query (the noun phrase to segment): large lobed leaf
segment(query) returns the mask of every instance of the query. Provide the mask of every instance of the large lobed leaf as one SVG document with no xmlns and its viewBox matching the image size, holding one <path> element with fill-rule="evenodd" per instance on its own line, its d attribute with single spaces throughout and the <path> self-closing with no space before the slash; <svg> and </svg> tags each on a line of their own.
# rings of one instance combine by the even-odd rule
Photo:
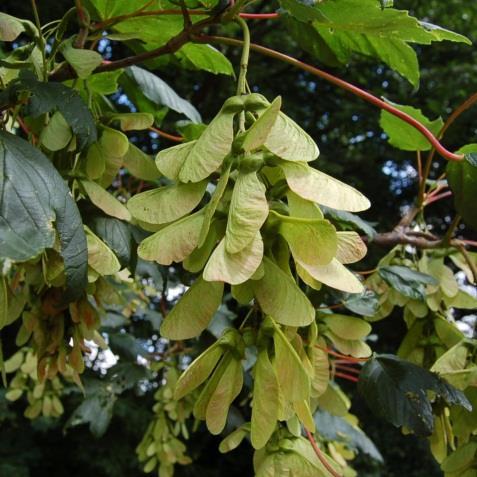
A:
<svg viewBox="0 0 477 477">
<path fill-rule="evenodd" d="M 393 355 L 377 355 L 365 364 L 360 375 L 359 390 L 372 410 L 379 416 L 387 420 L 396 426 L 403 426 L 419 435 L 429 435 L 433 432 L 434 422 L 432 408 L 432 402 L 428 394 L 430 392 L 434 393 L 437 399 L 441 399 L 448 405 L 459 405 L 470 411 L 472 407 L 465 395 L 434 374 L 412 363 L 403 360 Z"/>
<path fill-rule="evenodd" d="M 31 96 L 28 106 L 28 113 L 35 117 L 37 117 L 45 113 L 59 111 L 71 128 L 73 133 L 76 135 L 79 148 L 82 149 L 87 147 L 97 141 L 97 132 L 93 116 L 78 92 L 63 84 L 51 82 L 49 83 L 41 82 L 29 75 L 25 74 L 17 83 L 12 84 L 11 89 L 18 91 L 25 91 L 29 92 Z"/>
<path fill-rule="evenodd" d="M 53 247 L 55 240 L 54 221 L 60 238 L 61 246 L 60 252 L 64 260 L 67 283 L 65 298 L 74 299 L 79 296 L 86 285 L 87 267 L 87 254 L 86 239 L 80 214 L 65 182 L 51 163 L 41 152 L 22 139 L 6 132 L 0 131 L 0 244 L 1 256 L 16 261 L 26 261 L 36 256 L 47 248 Z"/>
<path fill-rule="evenodd" d="M 286 22 L 290 31 L 302 46 L 323 61 L 332 65 L 348 63 L 354 54 L 375 58 L 383 62 L 409 80 L 415 86 L 419 81 L 419 67 L 416 53 L 410 45 L 411 43 L 428 44 L 435 41 L 447 40 L 471 44 L 467 38 L 431 24 L 420 22 L 406 11 L 387 7 L 381 8 L 377 0 L 330 0 L 313 4 L 302 2 L 298 0 L 280 0 L 281 5 L 295 20 Z M 305 23 L 301 29 L 296 21 Z"/>
</svg>

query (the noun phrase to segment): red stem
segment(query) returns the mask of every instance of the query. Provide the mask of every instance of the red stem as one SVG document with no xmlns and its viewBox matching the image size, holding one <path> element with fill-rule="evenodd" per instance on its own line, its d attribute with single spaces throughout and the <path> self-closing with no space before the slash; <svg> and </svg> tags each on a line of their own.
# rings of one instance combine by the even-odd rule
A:
<svg viewBox="0 0 477 477">
<path fill-rule="evenodd" d="M 347 380 L 355 383 L 359 382 L 359 378 L 356 377 L 348 374 L 347 373 L 335 372 L 334 375 L 336 377 L 340 377 Z"/>
<path fill-rule="evenodd" d="M 354 85 L 333 75 L 301 61 L 293 57 L 269 48 L 257 44 L 251 43 L 251 49 L 265 55 L 282 61 L 288 63 L 323 79 L 355 95 L 381 109 L 386 111 L 402 120 L 420 132 L 433 146 L 438 153 L 443 157 L 449 160 L 456 161 L 460 161 L 464 160 L 464 154 L 455 154 L 445 148 L 428 128 L 406 113 L 398 109 L 361 88 Z M 216 42 L 236 46 L 242 46 L 243 42 L 241 40 L 225 37 L 201 35 L 196 39 L 205 42 Z"/>
<path fill-rule="evenodd" d="M 183 142 L 184 138 L 180 136 L 176 136 L 163 131 L 159 129 L 154 127 L 150 127 L 149 130 L 150 130 L 165 138 L 170 140 L 171 141 L 180 143 Z"/>
<path fill-rule="evenodd" d="M 472 247 L 477 247 L 477 241 L 475 241 L 463 239 L 464 240 L 459 240 L 462 242 L 467 245 L 474 246 Z"/>
<path fill-rule="evenodd" d="M 434 195 L 425 201 L 425 205 L 427 206 L 433 203 L 449 197 L 452 196 L 452 192 L 450 191 L 440 194 L 436 195 Z"/>
<path fill-rule="evenodd" d="M 348 366 L 343 364 L 338 364 L 336 361 L 334 364 L 336 369 L 347 372 L 348 373 L 360 375 L 360 370 L 358 369 L 352 368 Z"/>
<path fill-rule="evenodd" d="M 330 474 L 334 477 L 343 477 L 343 476 L 335 471 L 329 463 L 320 449 L 317 444 L 313 436 L 309 430 L 305 428 L 305 432 L 309 441 L 312 446 L 315 453 L 322 464 Z"/>
<path fill-rule="evenodd" d="M 278 13 L 266 13 L 262 14 L 244 13 L 240 13 L 239 16 L 245 19 L 261 20 L 270 19 L 275 19 L 279 17 L 281 15 Z"/>
<path fill-rule="evenodd" d="M 439 186 L 434 190 L 428 194 L 426 195 L 426 199 L 432 198 L 432 197 L 437 195 L 443 191 L 445 189 L 449 187 L 446 185 L 442 185 L 444 186 Z"/>
</svg>

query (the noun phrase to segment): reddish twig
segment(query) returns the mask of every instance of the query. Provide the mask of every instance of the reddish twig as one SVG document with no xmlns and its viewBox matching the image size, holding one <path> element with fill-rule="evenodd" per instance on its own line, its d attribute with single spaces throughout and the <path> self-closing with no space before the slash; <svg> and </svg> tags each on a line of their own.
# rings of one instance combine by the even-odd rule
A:
<svg viewBox="0 0 477 477">
<path fill-rule="evenodd" d="M 280 14 L 278 13 L 264 13 L 260 14 L 246 13 L 240 13 L 239 16 L 245 19 L 259 20 L 274 19 L 279 18 Z"/>
<path fill-rule="evenodd" d="M 334 470 L 327 460 L 325 456 L 320 449 L 314 438 L 312 434 L 309 430 L 305 428 L 305 432 L 309 441 L 312 446 L 315 453 L 322 464 L 330 474 L 334 477 L 344 477 Z"/>
<path fill-rule="evenodd" d="M 334 363 L 335 368 L 339 369 L 348 373 L 360 375 L 360 370 L 355 368 L 353 368 L 348 365 L 344 364 L 340 364 L 337 362 Z"/>
<path fill-rule="evenodd" d="M 344 355 L 333 350 L 329 348 L 324 348 L 320 346 L 316 347 L 320 349 L 331 355 L 351 363 L 362 363 L 368 361 L 368 358 L 357 358 L 349 356 Z"/>
<path fill-rule="evenodd" d="M 360 379 L 356 377 L 346 373 L 342 373 L 337 371 L 334 374 L 335 377 L 339 377 L 355 383 L 357 383 L 359 380 Z"/>
<path fill-rule="evenodd" d="M 274 58 L 297 67 L 323 79 L 343 89 L 348 91 L 375 106 L 386 111 L 402 120 L 420 132 L 434 147 L 441 156 L 449 160 L 456 161 L 461 161 L 465 158 L 463 154 L 455 154 L 445 148 L 428 128 L 414 118 L 381 99 L 362 89 L 342 79 L 299 60 L 293 57 L 269 48 L 256 44 L 251 43 L 251 49 L 266 56 Z M 202 35 L 195 38 L 199 41 L 210 43 L 213 42 L 236 46 L 242 46 L 243 42 L 240 40 L 226 37 Z"/>
<path fill-rule="evenodd" d="M 464 240 L 459 240 L 463 243 L 467 245 L 474 246 L 472 247 L 477 247 L 477 241 L 462 239 Z"/>
<path fill-rule="evenodd" d="M 160 136 L 170 140 L 170 141 L 177 142 L 179 143 L 184 141 L 184 138 L 180 136 L 176 136 L 163 131 L 159 129 L 154 127 L 150 127 L 149 130 L 154 132 L 158 134 Z"/>
<path fill-rule="evenodd" d="M 450 191 L 448 191 L 441 194 L 434 195 L 429 198 L 426 199 L 424 203 L 425 206 L 427 206 L 431 204 L 441 200 L 449 197 L 452 196 L 452 192 Z"/>
</svg>

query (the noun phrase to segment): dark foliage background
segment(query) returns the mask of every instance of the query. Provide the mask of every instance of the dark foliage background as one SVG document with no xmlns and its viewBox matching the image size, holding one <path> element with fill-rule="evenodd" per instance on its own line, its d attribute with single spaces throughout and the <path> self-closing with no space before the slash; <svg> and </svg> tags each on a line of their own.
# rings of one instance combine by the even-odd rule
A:
<svg viewBox="0 0 477 477">
<path fill-rule="evenodd" d="M 364 218 L 376 223 L 380 232 L 394 227 L 404 207 L 409 205 L 416 193 L 415 157 L 391 148 L 386 142 L 379 127 L 379 112 L 349 94 L 289 66 L 252 54 L 249 81 L 252 86 L 270 98 L 282 94 L 286 113 L 299 121 L 317 141 L 321 148 L 320 168 L 357 187 L 369 197 L 374 205 Z M 82 398 L 78 391 L 72 390 L 64 399 L 65 417 L 59 421 L 40 418 L 32 422 L 23 417 L 23 405 L 8 403 L 0 393 L 0 477 L 61 477 L 65 476 L 132 477 L 143 475 L 136 460 L 135 449 L 151 417 L 152 391 L 139 398 L 134 392 L 124 393 L 115 405 L 113 420 L 106 434 L 100 440 L 93 437 L 86 426 L 64 431 L 65 420 Z M 444 43 L 419 49 L 422 79 L 419 90 L 415 90 L 403 79 L 383 66 L 370 62 L 351 64 L 346 70 L 331 71 L 390 100 L 420 107 L 430 117 L 445 116 L 476 90 L 477 50 L 460 44 Z M 430 477 L 443 475 L 429 453 L 426 441 L 402 436 L 401 432 L 374 418 L 359 397 L 354 397 L 352 410 L 361 420 L 363 428 L 377 445 L 386 462 L 382 467 L 361 456 L 355 466 L 362 477 Z M 217 450 L 219 440 L 200 430 L 191 438 L 191 454 L 196 460 L 193 466 L 178 469 L 177 476 L 252 476 L 251 448 L 244 444 L 232 454 L 220 455 Z M 233 85 L 229 78 L 171 68 L 158 71 L 159 75 L 196 106 L 207 121 L 215 114 L 224 99 L 233 93 Z M 424 3 L 413 0 L 398 0 L 395 7 L 410 10 L 416 16 L 464 34 L 477 42 L 477 3 L 460 0 L 430 0 Z M 292 40 L 276 30 L 272 21 L 252 24 L 253 41 L 311 60 L 298 51 Z M 373 347 L 378 352 L 395 351 L 405 333 L 405 326 L 399 316 L 392 316 L 376 325 L 377 340 Z M 452 148 L 476 136 L 475 111 L 468 111 L 446 135 L 445 144 Z M 59 18 L 72 6 L 70 0 L 42 0 L 38 2 L 42 23 Z M 2 0 L 0 10 L 18 17 L 32 18 L 30 3 L 16 0 Z M 443 229 L 449 220 L 448 211 L 449 202 L 442 201 L 435 205 L 433 212 L 439 219 L 433 226 Z M 372 268 L 382 252 L 371 247 L 369 256 L 362 264 L 363 269 Z M 111 44 L 112 57 L 121 57 L 125 52 L 120 45 Z M 232 49 L 225 52 L 235 65 L 239 62 L 239 51 Z M 175 130 L 172 116 L 164 123 L 164 129 Z M 434 164 L 434 175 L 439 175 L 444 161 Z M 256 5 L 266 11 L 268 2 L 262 1 Z M 349 394 L 354 394 L 353 385 L 344 387 Z M 466 238 L 474 238 L 469 230 Z M 148 142 L 142 146 L 152 148 Z"/>
</svg>

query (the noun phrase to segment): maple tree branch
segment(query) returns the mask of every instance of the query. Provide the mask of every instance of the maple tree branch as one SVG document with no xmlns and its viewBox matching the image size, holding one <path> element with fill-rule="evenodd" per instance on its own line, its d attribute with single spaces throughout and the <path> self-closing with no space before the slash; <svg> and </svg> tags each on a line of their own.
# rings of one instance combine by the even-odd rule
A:
<svg viewBox="0 0 477 477">
<path fill-rule="evenodd" d="M 280 17 L 280 13 L 264 13 L 260 14 L 248 13 L 240 13 L 239 16 L 245 19 L 260 20 L 272 19 L 276 19 Z"/>
<path fill-rule="evenodd" d="M 182 46 L 191 41 L 192 36 L 198 33 L 203 29 L 208 26 L 218 22 L 222 14 L 219 14 L 200 21 L 183 30 L 163 45 L 153 50 L 144 52 L 136 55 L 127 57 L 114 61 L 104 61 L 99 67 L 95 69 L 93 73 L 112 71 L 134 65 L 164 55 L 173 53 L 179 50 Z M 50 75 L 50 80 L 57 81 L 63 81 L 74 78 L 78 75 L 67 65 L 65 65 Z M 182 16 L 182 11 L 179 12 Z"/>
<path fill-rule="evenodd" d="M 90 22 L 89 16 L 83 8 L 81 0 L 75 0 L 78 21 L 80 28 L 79 32 L 74 42 L 74 47 L 79 49 L 84 48 L 88 35 L 89 31 L 89 20 Z"/>
<path fill-rule="evenodd" d="M 434 147 L 441 156 L 449 160 L 456 161 L 460 161 L 464 160 L 464 154 L 455 154 L 445 148 L 433 134 L 432 132 L 421 123 L 406 113 L 394 107 L 390 104 L 359 87 L 333 75 L 301 61 L 293 57 L 272 49 L 257 44 L 251 43 L 251 49 L 266 56 L 274 58 L 297 67 L 323 79 L 355 95 L 381 109 L 386 111 L 402 120 L 419 131 Z M 242 46 L 242 41 L 237 39 L 226 37 L 202 35 L 194 38 L 196 41 L 209 43 L 213 42 L 225 44 L 233 46 Z"/>
</svg>

